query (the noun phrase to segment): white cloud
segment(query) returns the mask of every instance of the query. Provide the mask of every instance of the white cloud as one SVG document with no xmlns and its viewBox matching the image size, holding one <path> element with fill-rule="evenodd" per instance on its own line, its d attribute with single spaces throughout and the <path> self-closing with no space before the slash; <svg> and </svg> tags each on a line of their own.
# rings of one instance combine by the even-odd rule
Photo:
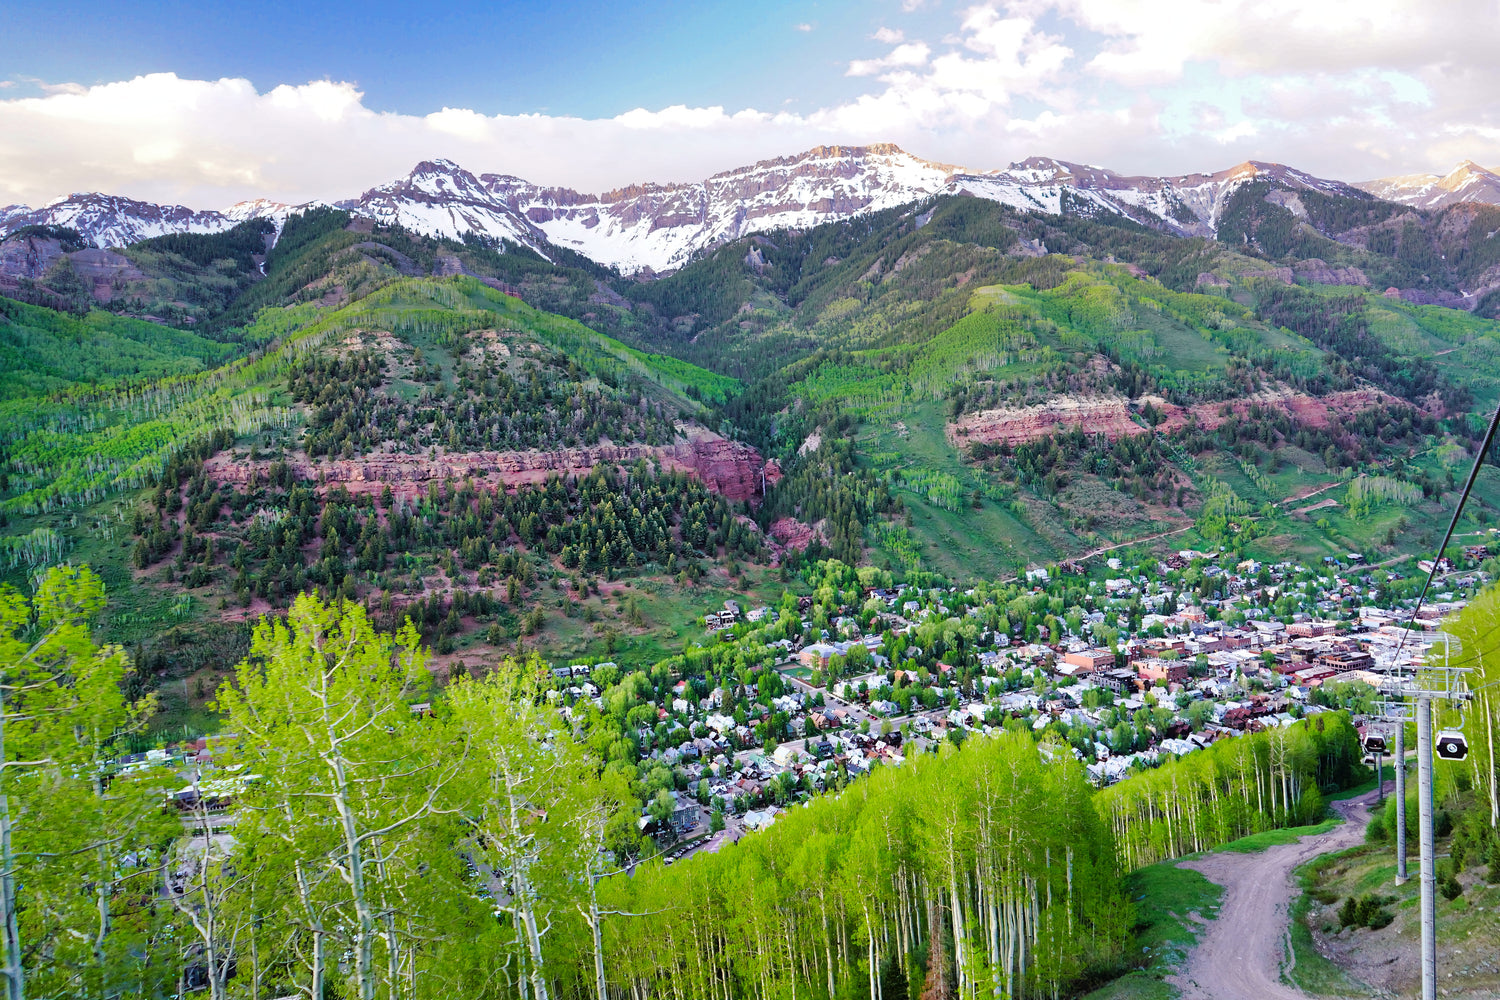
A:
<svg viewBox="0 0 1500 1000">
<path fill-rule="evenodd" d="M 810 23 L 805 22 L 795 25 L 795 30 L 806 33 L 814 30 L 814 25 Z"/>
<path fill-rule="evenodd" d="M 1258 128 L 1253 122 L 1246 120 L 1219 130 L 1209 133 L 1219 143 L 1226 145 L 1255 136 L 1259 132 Z"/>
<path fill-rule="evenodd" d="M 1197 61 L 1212 62 L 1227 73 L 1292 72 L 1334 72 L 1378 66 L 1398 69 L 1452 60 L 1483 60 L 1500 13 L 1489 0 L 1451 0 L 1442 4 L 1410 0 L 1230 0 L 1174 0 L 1169 12 L 1156 0 L 1048 0 L 1060 14 L 1106 40 L 1102 50 L 1087 66 L 1102 77 L 1130 85 L 1177 79 L 1186 64 Z"/>
<path fill-rule="evenodd" d="M 884 57 L 865 60 L 856 60 L 850 63 L 847 75 L 856 77 L 863 76 L 874 76 L 885 70 L 901 67 L 921 66 L 927 62 L 931 51 L 926 43 L 918 41 L 900 44 Z"/>
<path fill-rule="evenodd" d="M 165 73 L 88 87 L 17 79 L 0 100 L 0 201 L 39 204 L 76 190 L 100 190 L 209 208 L 257 195 L 291 201 L 345 197 L 403 174 L 418 160 L 444 155 L 477 171 L 503 172 L 588 191 L 636 182 L 696 180 L 716 171 L 824 143 L 897 142 L 916 154 L 985 170 L 1034 153 L 1103 164 L 1125 172 L 1173 173 L 1217 169 L 1246 158 L 1281 160 L 1322 175 L 1355 178 L 1447 168 L 1463 157 L 1500 167 L 1500 64 L 1486 49 L 1500 33 L 1500 7 L 1491 0 L 1331 0 L 1316 6 L 1296 0 L 1181 0 L 1166 14 L 1157 0 L 995 0 L 960 10 L 949 34 L 934 44 L 882 25 L 870 39 L 880 47 L 843 67 L 863 91 L 853 98 L 804 112 L 680 104 L 595 119 L 545 115 L 492 115 L 452 106 L 419 116 L 372 109 L 354 83 L 326 80 L 259 91 L 245 79 L 192 80 Z"/>
</svg>

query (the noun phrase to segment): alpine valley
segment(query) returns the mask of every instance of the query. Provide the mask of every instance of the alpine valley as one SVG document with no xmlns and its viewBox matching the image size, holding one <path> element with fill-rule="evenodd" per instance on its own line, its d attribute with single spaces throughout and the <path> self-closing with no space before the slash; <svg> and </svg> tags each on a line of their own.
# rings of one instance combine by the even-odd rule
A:
<svg viewBox="0 0 1500 1000">
<path fill-rule="evenodd" d="M 159 637 L 161 623 L 242 620 L 312 585 L 381 603 L 391 616 L 417 604 L 444 650 L 529 643 L 579 655 L 609 636 L 610 650 L 670 649 L 703 602 L 697 587 L 740 592 L 826 556 L 892 573 L 992 579 L 1154 538 L 1174 548 L 1229 544 L 1265 558 L 1320 559 L 1354 550 L 1391 558 L 1432 544 L 1487 409 L 1499 399 L 1500 193 L 1472 163 L 1446 179 L 1401 178 L 1355 186 L 1263 162 L 1172 178 L 1133 177 L 1037 157 L 988 173 L 923 161 L 889 145 L 820 148 L 683 184 L 645 184 L 592 196 L 429 160 L 400 180 L 330 206 L 249 202 L 215 213 L 88 193 L 38 209 L 6 208 L 0 267 L 6 566 L 17 582 L 63 553 L 101 565 L 135 610 L 115 626 L 123 639 Z M 599 622 L 615 579 L 654 581 L 633 595 L 633 622 Z M 456 521 L 437 512 L 484 494 L 485 514 Z M 1500 484 L 1484 474 L 1476 517 L 1500 506 Z M 498 591 L 509 599 L 470 610 L 460 602 Z M 602 607 L 554 601 L 566 585 Z M 624 502 L 628 519 L 597 521 Z"/>
<path fill-rule="evenodd" d="M 33 830 L 21 918 L 35 995 L 179 996 L 190 981 L 220 996 L 1059 997 L 1115 983 L 1154 997 L 1218 890 L 1174 860 L 1251 834 L 1250 851 L 1324 818 L 1324 799 L 1372 779 L 1352 715 L 1375 712 L 1375 691 L 1350 673 L 1399 663 L 1391 610 L 1412 604 L 1500 397 L 1500 178 L 1469 162 L 1450 174 L 1350 183 L 1256 161 L 1209 173 L 1144 178 L 1036 156 L 1001 169 L 960 168 L 877 145 L 818 148 L 706 178 L 588 194 L 434 160 L 345 201 L 190 209 L 95 193 L 0 210 L 0 567 L 4 649 L 16 664 L 97 662 L 119 711 L 27 733 L 94 753 L 44 771 L 70 798 L 18 782 Z M 1350 897 L 1345 911 L 1297 911 L 1297 976 L 1337 972 L 1312 944 L 1409 927 L 1413 910 L 1343 866 L 1311 873 Z M 1500 472 L 1480 473 L 1435 592 L 1450 612 L 1497 571 Z M 204 845 L 156 895 L 124 883 L 168 852 L 159 799 L 127 798 L 133 769 L 219 776 L 174 794 Z M 1450 807 L 1455 921 L 1462 857 L 1499 859 L 1483 781 L 1454 766 Z M 84 820 L 113 831 L 115 808 L 142 824 L 120 839 L 68 840 Z M 1371 963 L 1363 974 L 1401 990 L 1412 970 Z M 22 690 L 73 693 L 71 665 Z M 1393 811 L 1369 816 L 1347 803 L 1378 847 Z M 1476 961 L 1463 982 L 1492 989 L 1494 966 Z"/>
</svg>

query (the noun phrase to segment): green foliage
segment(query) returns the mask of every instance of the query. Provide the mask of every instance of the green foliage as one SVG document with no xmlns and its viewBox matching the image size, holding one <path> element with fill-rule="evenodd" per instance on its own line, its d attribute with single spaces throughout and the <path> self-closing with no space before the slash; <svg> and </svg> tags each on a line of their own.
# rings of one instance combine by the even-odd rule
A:
<svg viewBox="0 0 1500 1000">
<path fill-rule="evenodd" d="M 106 989 L 149 996 L 171 975 L 152 961 L 154 938 L 172 933 L 167 915 L 141 903 L 155 891 L 136 887 L 154 884 L 154 855 L 181 827 L 159 809 L 165 786 L 160 777 L 119 775 L 117 741 L 141 725 L 154 707 L 151 699 L 128 703 L 121 690 L 129 671 L 128 658 L 121 648 L 96 645 L 89 633 L 105 602 L 103 583 L 89 568 L 56 567 L 47 573 L 30 602 L 11 591 L 0 591 L 0 675 L 5 693 L 0 721 L 4 737 L 0 773 L 0 854 L 6 877 L 0 880 L 0 920 L 13 929 L 23 954 L 7 953 L 7 973 L 18 990 L 28 984 L 37 996 Z"/>
<path fill-rule="evenodd" d="M 1364 297 L 1360 294 L 1326 295 L 1276 284 L 1259 296 L 1258 313 L 1266 322 L 1293 330 L 1334 355 L 1336 364 L 1389 390 L 1396 395 L 1418 403 L 1436 391 L 1450 409 L 1464 409 L 1470 398 L 1463 389 L 1441 381 L 1435 363 L 1429 358 L 1399 354 L 1371 335 Z"/>
<path fill-rule="evenodd" d="M 600 467 L 582 479 L 549 478 L 545 483 L 508 492 L 450 482 L 418 502 L 354 497 L 340 489 L 320 497 L 281 463 L 272 463 L 265 478 L 246 489 L 220 488 L 191 463 L 179 463 L 155 495 L 155 511 L 139 524 L 140 569 L 153 565 L 176 544 L 173 503 L 183 504 L 188 534 L 183 539 L 176 568 L 206 581 L 233 570 L 232 588 L 244 603 L 257 596 L 280 607 L 310 584 L 345 596 L 394 588 L 402 595 L 384 612 L 397 622 L 403 615 L 434 641 L 453 634 L 463 616 L 488 617 L 499 611 L 489 586 L 501 580 L 530 584 L 537 564 L 556 558 L 566 570 L 615 575 L 654 565 L 658 570 L 723 551 L 727 558 L 765 559 L 760 538 L 732 517 L 728 502 L 685 473 L 658 474 L 639 462 L 624 476 L 613 467 Z M 436 564 L 459 591 L 427 593 L 426 571 Z M 545 619 L 536 607 L 527 629 L 535 633 Z M 212 533 L 216 543 L 210 547 L 194 532 Z"/>
<path fill-rule="evenodd" d="M 633 877 L 600 885 L 611 908 L 639 912 L 658 900 L 688 900 L 652 920 L 613 923 L 607 949 L 617 957 L 614 975 L 643 978 L 647 992 L 657 994 L 675 980 L 694 996 L 709 990 L 713 973 L 750 982 L 762 967 L 775 983 L 798 984 L 798 991 L 864 989 L 886 956 L 904 962 L 903 948 L 885 936 L 899 934 L 895 912 L 906 906 L 932 939 L 950 941 L 961 982 L 982 993 L 1007 980 L 1044 992 L 1117 960 L 1132 912 L 1114 871 L 1108 832 L 1093 812 L 1081 769 L 1073 762 L 1043 763 L 1026 735 L 1009 734 L 911 761 L 899 770 L 878 770 L 862 782 L 859 793 L 825 797 L 784 814 L 768 832 L 742 841 L 734 850 L 699 857 L 690 865 L 638 869 Z M 746 947 L 722 953 L 688 929 L 711 913 L 721 915 L 717 932 L 745 941 L 780 939 L 780 930 L 795 924 L 811 928 L 784 957 Z M 1022 923 L 999 923 L 976 898 L 964 875 L 978 870 L 987 884 L 1026 901 Z M 1035 942 L 1022 962 L 996 963 L 987 942 L 1033 933 Z M 922 915 L 924 900 L 956 907 L 963 918 L 930 925 Z M 650 947 L 649 943 L 663 933 L 690 944 L 668 955 Z"/>
<path fill-rule="evenodd" d="M 950 474 L 920 470 L 915 470 L 903 476 L 903 486 L 925 496 L 930 502 L 945 509 L 956 511 L 962 509 L 968 500 L 962 493 L 962 486 L 958 479 Z"/>
<path fill-rule="evenodd" d="M 132 245 L 134 249 L 170 253 L 203 267 L 211 266 L 220 260 L 230 259 L 247 269 L 255 266 L 252 257 L 264 254 L 266 250 L 266 237 L 275 232 L 275 224 L 267 219 L 252 219 L 241 223 L 221 233 L 209 234 L 185 233 L 170 234 L 146 240 Z"/>
<path fill-rule="evenodd" d="M 1212 541 L 1224 541 L 1250 527 L 1251 523 L 1246 516 L 1251 512 L 1249 504 L 1238 497 L 1231 486 L 1215 479 L 1210 483 L 1199 512 L 1196 526 L 1200 535 Z"/>
<path fill-rule="evenodd" d="M 35 396 L 76 383 L 102 384 L 189 374 L 219 365 L 233 356 L 234 348 L 190 333 L 153 323 L 113 316 L 96 310 L 80 317 L 0 297 L 0 402 Z"/>
<path fill-rule="evenodd" d="M 841 431 L 836 423 L 823 428 L 824 439 L 816 450 L 798 456 L 783 479 L 766 499 L 759 512 L 760 522 L 768 527 L 783 517 L 799 518 L 808 523 L 825 521 L 826 553 L 850 565 L 857 565 L 863 561 L 865 525 L 874 523 L 876 518 L 893 510 L 895 502 L 884 482 L 870 471 L 857 467 L 853 442 L 846 438 L 834 438 Z M 808 560 L 816 560 L 825 553 L 824 543 L 815 539 L 804 554 Z"/>
<path fill-rule="evenodd" d="M 1376 506 L 1383 503 L 1391 503 L 1407 507 L 1415 505 L 1423 499 L 1423 491 L 1409 483 L 1383 476 L 1360 476 L 1351 482 L 1346 495 L 1345 503 L 1351 517 L 1359 518 L 1369 516 Z"/>
<path fill-rule="evenodd" d="M 0 508 L 30 513 L 75 504 L 123 487 L 141 487 L 161 472 L 169 458 L 214 431 L 241 435 L 290 424 L 293 417 L 274 390 L 296 363 L 331 342 L 371 328 L 456 346 L 473 331 L 499 328 L 523 331 L 608 386 L 609 405 L 581 416 L 588 423 L 627 403 L 640 404 L 645 391 L 658 401 L 649 403 L 661 435 L 669 422 L 663 404 L 690 408 L 696 405 L 677 389 L 692 370 L 677 365 L 671 373 L 633 355 L 628 348 L 573 321 L 536 310 L 469 277 L 444 280 L 412 280 L 389 286 L 344 309 L 324 313 L 311 305 L 263 310 L 241 336 L 254 344 L 274 339 L 274 348 L 199 374 L 165 377 L 144 386 L 123 386 L 102 392 L 74 389 L 41 403 L 14 406 L 0 427 L 0 436 L 13 470 L 26 469 Z M 190 352 L 199 344 L 227 355 L 231 350 L 178 331 L 101 316 L 97 325 L 112 333 L 121 330 Z M 86 327 L 45 309 L 9 304 L 6 313 L 77 338 Z M 73 364 L 81 364 L 87 343 L 75 341 L 66 351 Z M 705 373 L 698 384 L 717 384 Z"/>
<path fill-rule="evenodd" d="M 13 230 L 6 235 L 6 239 L 22 239 L 33 238 L 58 240 L 64 253 L 76 252 L 92 245 L 74 228 L 54 225 L 27 225 Z"/>
<path fill-rule="evenodd" d="M 1114 785 L 1100 792 L 1100 810 L 1118 833 L 1122 863 L 1130 869 L 1276 828 L 1301 826 L 1320 820 L 1325 806 L 1318 789 L 1328 785 L 1343 787 L 1359 777 L 1361 751 L 1357 734 L 1344 713 L 1324 713 L 1290 727 L 1271 730 L 1220 743 Z M 1252 841 L 1252 850 L 1264 846 Z"/>
<path fill-rule="evenodd" d="M 1394 920 L 1394 914 L 1384 907 L 1393 899 L 1377 894 L 1366 894 L 1358 897 L 1352 896 L 1347 898 L 1338 913 L 1341 927 L 1367 927 L 1372 930 L 1386 927 Z"/>
</svg>

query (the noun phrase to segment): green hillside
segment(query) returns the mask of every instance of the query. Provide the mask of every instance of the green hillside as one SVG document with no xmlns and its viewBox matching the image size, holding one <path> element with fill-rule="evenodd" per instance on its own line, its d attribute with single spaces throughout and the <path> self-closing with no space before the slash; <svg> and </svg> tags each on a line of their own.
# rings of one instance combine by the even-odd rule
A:
<svg viewBox="0 0 1500 1000">
<path fill-rule="evenodd" d="M 1145 548 L 1227 548 L 1248 556 L 1313 560 L 1360 551 L 1373 561 L 1400 560 L 1435 545 L 1488 407 L 1500 400 L 1500 340 L 1494 320 L 1387 297 L 1368 287 L 1290 284 L 1266 271 L 1266 260 L 1211 241 L 1177 239 L 1121 221 L 1022 215 L 973 199 L 938 199 L 923 213 L 901 208 L 801 233 L 768 233 L 725 246 L 656 282 L 626 281 L 578 260 L 556 265 L 514 247 L 428 239 L 324 209 L 289 220 L 261 275 L 192 332 L 93 311 L 81 317 L 0 300 L 8 362 L 0 434 L 0 572 L 21 588 L 44 566 L 67 558 L 95 564 L 118 599 L 107 634 L 136 643 L 157 677 L 182 677 L 233 659 L 239 620 L 282 605 L 304 587 L 361 599 L 388 624 L 409 613 L 443 655 L 541 647 L 561 655 L 668 655 L 715 601 L 773 599 L 783 577 L 827 556 L 910 580 L 994 581 L 1039 566 Z M 1500 475 L 1484 474 L 1464 532 L 1481 531 L 1500 508 Z M 233 246 L 176 241 L 145 248 L 187 260 L 234 260 Z M 203 701 L 184 691 L 171 717 L 189 719 Z M 760 458 L 777 463 L 761 496 Z"/>
<path fill-rule="evenodd" d="M 183 330 L 116 316 L 95 310 L 82 318 L 0 297 L 0 401 L 35 396 L 80 383 L 95 384 L 128 379 L 143 380 L 193 373 L 217 366 L 234 355 L 234 347 Z"/>
<path fill-rule="evenodd" d="M 732 245 L 648 288 L 656 304 L 692 310 L 691 339 L 669 347 L 705 365 L 756 379 L 731 414 L 750 439 L 794 468 L 821 411 L 851 417 L 852 477 L 893 490 L 902 512 L 893 520 L 865 518 L 869 558 L 895 569 L 929 568 L 966 577 L 993 575 L 1168 533 L 1177 547 L 1238 543 L 1259 554 L 1312 558 L 1366 548 L 1393 557 L 1435 542 L 1452 474 L 1478 431 L 1479 411 L 1496 400 L 1496 323 L 1458 310 L 1408 304 L 1364 288 L 1291 285 L 1255 273 L 1265 265 L 1204 241 L 1174 240 L 1136 227 L 1059 219 L 1015 219 L 993 204 L 939 200 L 926 226 L 899 211 L 801 234 L 770 234 Z M 995 409 L 1023 414 L 1061 399 L 1113 403 L 1120 419 L 1103 441 L 1065 425 L 1020 449 L 962 440 L 958 427 Z M 1417 490 L 1417 501 L 1345 504 L 1353 479 L 1390 478 Z M 1016 240 L 1047 226 L 1045 246 L 1090 238 L 1091 257 L 1016 256 Z M 1225 494 L 1245 512 L 1228 539 L 1217 524 L 1201 525 L 1204 499 Z M 1500 498 L 1484 480 L 1476 517 L 1487 520 Z M 1135 264 L 1098 261 L 1101 245 Z M 755 246 L 764 264 L 747 264 L 747 246 Z"/>
</svg>

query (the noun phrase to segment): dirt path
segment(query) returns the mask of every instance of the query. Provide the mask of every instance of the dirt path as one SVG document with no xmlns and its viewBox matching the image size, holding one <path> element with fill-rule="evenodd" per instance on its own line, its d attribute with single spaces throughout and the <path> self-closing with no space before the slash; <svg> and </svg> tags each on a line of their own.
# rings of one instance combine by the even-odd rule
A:
<svg viewBox="0 0 1500 1000">
<path fill-rule="evenodd" d="M 1081 562 L 1112 551 L 1169 537 L 1191 530 L 1195 526 L 1191 524 L 1183 527 L 1095 549 L 1079 556 L 1073 557 L 1065 561 Z"/>
<path fill-rule="evenodd" d="M 1294 504 L 1311 498 L 1341 485 L 1348 485 L 1341 480 L 1326 484 L 1316 489 L 1272 503 L 1272 507 L 1279 507 L 1283 505 Z"/>
<path fill-rule="evenodd" d="M 1208 924 L 1202 937 L 1189 954 L 1184 969 L 1169 980 L 1180 989 L 1183 1000 L 1303 1000 L 1305 995 L 1281 981 L 1280 970 L 1286 951 L 1289 906 L 1295 891 L 1290 878 L 1294 868 L 1315 856 L 1352 847 L 1362 841 L 1370 802 L 1375 796 L 1374 790 L 1356 799 L 1333 804 L 1346 821 L 1326 833 L 1302 838 L 1298 843 L 1272 847 L 1263 852 L 1251 854 L 1220 852 L 1183 862 L 1180 866 L 1201 872 L 1212 881 L 1226 887 L 1217 919 Z"/>
</svg>

